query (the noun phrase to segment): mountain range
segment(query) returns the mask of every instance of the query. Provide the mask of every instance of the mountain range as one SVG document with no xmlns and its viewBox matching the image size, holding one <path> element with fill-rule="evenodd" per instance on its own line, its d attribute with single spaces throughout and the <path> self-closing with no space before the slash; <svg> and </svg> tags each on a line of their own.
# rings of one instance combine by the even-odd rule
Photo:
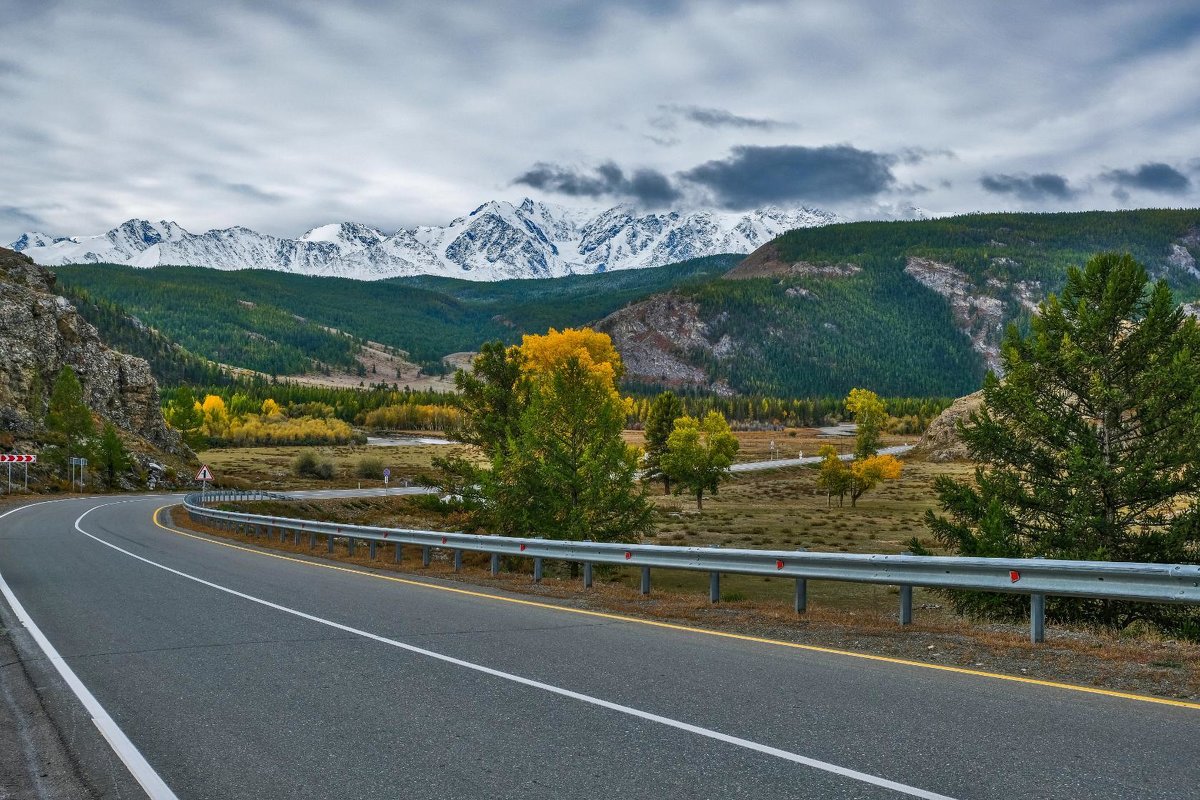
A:
<svg viewBox="0 0 1200 800">
<path fill-rule="evenodd" d="M 10 247 L 49 267 L 75 263 L 111 263 L 140 267 L 195 265 L 224 270 L 267 269 L 297 274 L 374 280 L 422 274 L 480 281 L 555 277 L 659 266 L 717 254 L 748 253 L 788 230 L 820 226 L 843 221 L 834 213 L 807 207 L 788 209 L 770 207 L 742 213 L 711 211 L 645 213 L 628 206 L 586 211 L 526 199 L 518 204 L 493 200 L 442 227 L 420 227 L 388 234 L 364 224 L 345 222 L 319 226 L 292 240 L 237 227 L 192 234 L 174 222 L 131 219 L 101 235 L 57 238 L 38 232 L 23 233 Z"/>
</svg>

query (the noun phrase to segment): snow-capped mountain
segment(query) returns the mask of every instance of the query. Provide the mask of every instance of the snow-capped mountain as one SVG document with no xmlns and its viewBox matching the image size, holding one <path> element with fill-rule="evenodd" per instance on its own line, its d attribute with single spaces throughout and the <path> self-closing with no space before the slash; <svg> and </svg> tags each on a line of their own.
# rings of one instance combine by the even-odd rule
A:
<svg viewBox="0 0 1200 800">
<path fill-rule="evenodd" d="M 517 278 L 538 278 L 657 266 L 719 253 L 748 253 L 787 230 L 843 221 L 835 214 L 810 207 L 787 210 L 773 207 L 742 213 L 708 211 L 645 213 L 623 205 L 602 211 L 573 209 L 526 199 L 518 205 L 494 200 L 442 227 L 424 227 L 388 234 L 358 223 L 336 223 L 315 228 L 295 239 L 281 238 L 238 227 L 192 234 L 173 222 L 130 220 L 102 235 L 59 238 L 36 232 L 24 233 L 11 246 L 43 265 L 104 262 L 149 267 L 169 264 L 203 266 L 229 270 L 260 268 L 315 275 L 332 275 L 368 280 L 423 274 L 484 281 Z"/>
</svg>

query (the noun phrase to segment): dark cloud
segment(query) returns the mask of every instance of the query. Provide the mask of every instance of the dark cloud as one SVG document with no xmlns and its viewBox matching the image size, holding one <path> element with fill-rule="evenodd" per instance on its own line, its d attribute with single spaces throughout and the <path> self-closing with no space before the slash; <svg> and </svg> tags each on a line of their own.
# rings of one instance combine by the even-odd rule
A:
<svg viewBox="0 0 1200 800">
<path fill-rule="evenodd" d="M 1108 171 L 1102 174 L 1101 178 L 1116 185 L 1114 195 L 1121 199 L 1127 199 L 1129 188 L 1168 194 L 1182 194 L 1190 188 L 1191 182 L 1188 177 L 1178 170 L 1164 163 L 1153 162 L 1143 164 L 1133 170 L 1121 169 Z"/>
<path fill-rule="evenodd" d="M 570 196 L 595 198 L 614 197 L 631 200 L 643 205 L 654 206 L 662 205 L 679 199 L 680 193 L 667 176 L 655 170 L 639 168 L 627 176 L 624 170 L 612 161 L 607 161 L 589 172 L 550 163 L 540 162 L 523 174 L 513 180 L 513 184 L 521 184 L 546 191 Z"/>
<path fill-rule="evenodd" d="M 685 105 L 662 105 L 658 107 L 664 114 L 653 122 L 657 127 L 672 128 L 677 117 L 709 128 L 722 128 L 770 130 L 793 126 L 788 123 L 771 119 L 741 116 L 724 109 Z"/>
<path fill-rule="evenodd" d="M 1077 192 L 1071 188 L 1066 178 L 1060 175 L 1051 173 L 1041 173 L 1033 175 L 1023 174 L 1018 175 L 1008 174 L 985 175 L 980 180 L 980 185 L 986 190 L 993 193 L 1013 195 L 1021 199 L 1034 201 L 1050 199 L 1067 200 L 1075 196 Z"/>
<path fill-rule="evenodd" d="M 892 187 L 895 181 L 891 168 L 896 158 L 890 155 L 857 149 L 848 144 L 813 148 L 800 146 L 740 146 L 733 148 L 730 157 L 709 161 L 680 174 L 682 178 L 707 189 L 720 206 L 731 209 L 752 208 L 763 204 L 799 201 L 832 202 L 860 200 L 874 196 Z"/>
<path fill-rule="evenodd" d="M 7 226 L 11 226 L 27 228 L 35 227 L 44 225 L 43 219 L 37 215 L 15 206 L 0 206 L 0 224 Z"/>
<path fill-rule="evenodd" d="M 264 190 L 244 182 L 229 182 L 212 175 L 203 173 L 194 176 L 197 183 L 209 187 L 215 188 L 259 202 L 273 204 L 281 203 L 285 199 L 282 195 Z"/>
</svg>

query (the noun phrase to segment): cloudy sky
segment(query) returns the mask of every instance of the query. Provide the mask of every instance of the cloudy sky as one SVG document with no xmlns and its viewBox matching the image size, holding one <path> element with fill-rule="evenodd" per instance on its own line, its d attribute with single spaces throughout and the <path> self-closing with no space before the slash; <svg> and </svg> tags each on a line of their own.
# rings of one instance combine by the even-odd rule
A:
<svg viewBox="0 0 1200 800">
<path fill-rule="evenodd" d="M 702 2 L 603 2 L 599 0 L 384 2 L 185 0 L 0 0 L 0 242 L 32 229 L 58 235 L 98 233 L 130 217 L 175 220 L 194 232 L 237 224 L 286 236 L 329 221 L 356 220 L 388 229 L 446 222 L 489 199 L 537 198 L 574 205 L 749 208 L 768 204 L 820 206 L 856 217 L 888 217 L 913 204 L 936 213 L 1200 205 L 1200 5 L 1185 2 Z"/>
</svg>

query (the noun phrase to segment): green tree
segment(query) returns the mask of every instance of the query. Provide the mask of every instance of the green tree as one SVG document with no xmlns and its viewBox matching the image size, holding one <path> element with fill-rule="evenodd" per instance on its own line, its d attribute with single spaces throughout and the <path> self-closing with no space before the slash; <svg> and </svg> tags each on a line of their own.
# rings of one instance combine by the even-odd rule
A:
<svg viewBox="0 0 1200 800">
<path fill-rule="evenodd" d="M 46 419 L 46 427 L 56 438 L 60 447 L 62 466 L 66 466 L 68 457 L 88 457 L 91 453 L 91 444 L 95 434 L 95 424 L 90 410 L 84 400 L 83 391 L 75 372 L 69 365 L 64 365 L 57 376 L 50 396 Z"/>
<path fill-rule="evenodd" d="M 664 391 L 657 396 L 650 407 L 645 424 L 645 459 L 644 464 L 647 479 L 662 479 L 664 486 L 664 493 L 671 494 L 671 478 L 662 468 L 662 460 L 667 451 L 667 441 L 675 426 L 675 420 L 684 415 L 683 402 L 672 391 Z"/>
<path fill-rule="evenodd" d="M 712 411 L 702 421 L 690 416 L 683 416 L 675 421 L 674 429 L 668 438 L 667 451 L 662 460 L 662 468 L 677 484 L 677 493 L 686 489 L 696 497 L 697 509 L 701 510 L 705 491 L 717 494 L 720 481 L 729 480 L 731 467 L 740 445 L 730 430 L 728 423 L 720 413 Z"/>
<path fill-rule="evenodd" d="M 927 513 L 927 522 L 936 539 L 947 548 L 969 556 L 1028 557 L 1196 564 L 1200 552 L 1200 335 L 1195 321 L 1185 316 L 1162 281 L 1149 288 L 1146 270 L 1130 256 L 1106 253 L 1091 258 L 1084 269 L 1071 268 L 1061 298 L 1051 295 L 1031 320 L 1028 336 L 1010 326 L 1002 349 L 1003 381 L 990 374 L 985 381 L 983 405 L 960 430 L 977 467 L 974 482 L 940 477 L 934 484 L 943 514 Z M 1141 604 L 1048 597 L 1047 613 L 1052 619 L 1088 621 L 1119 627 L 1139 618 L 1191 636 L 1200 636 L 1200 616 L 1196 611 Z M 1027 603 L 1022 597 L 959 593 L 953 595 L 958 610 L 1017 616 Z"/>
<path fill-rule="evenodd" d="M 516 432 L 519 419 L 527 403 L 527 387 L 522 368 L 523 359 L 519 348 L 506 346 L 500 341 L 484 343 L 475 359 L 472 371 L 460 370 L 455 374 L 455 384 L 462 397 L 463 423 L 455 433 L 460 440 L 476 445 L 491 459 L 502 456 Z"/>
<path fill-rule="evenodd" d="M 888 416 L 885 405 L 875 393 L 865 389 L 856 388 L 851 390 L 845 401 L 846 408 L 854 415 L 856 427 L 855 459 L 864 459 L 877 453 L 883 428 Z"/>
<path fill-rule="evenodd" d="M 168 423 L 175 429 L 180 431 L 186 444 L 196 450 L 200 450 L 207 441 L 202 429 L 204 422 L 204 414 L 198 406 L 193 390 L 190 386 L 185 385 L 178 389 L 174 399 L 168 404 L 165 415 Z"/>
<path fill-rule="evenodd" d="M 105 476 L 106 483 L 109 488 L 113 488 L 116 484 L 118 475 L 130 468 L 132 461 L 126 448 L 115 426 L 110 422 L 106 422 L 103 427 L 101 435 L 95 452 L 97 469 Z"/>
<path fill-rule="evenodd" d="M 486 507 L 496 529 L 557 539 L 607 541 L 635 541 L 652 527 L 651 507 L 637 478 L 638 465 L 637 452 L 621 439 L 625 410 L 606 384 L 573 356 L 541 377 L 533 387 L 527 407 L 520 417 L 514 445 L 498 459 L 489 480 L 492 502 Z"/>
<path fill-rule="evenodd" d="M 849 469 L 839 455 L 836 449 L 832 445 L 826 444 L 820 447 L 818 454 L 821 459 L 817 481 L 817 486 L 825 491 L 827 499 L 827 507 L 831 507 L 832 496 L 836 494 L 839 498 L 839 507 L 843 504 L 845 495 L 850 488 L 852 477 Z"/>
</svg>

